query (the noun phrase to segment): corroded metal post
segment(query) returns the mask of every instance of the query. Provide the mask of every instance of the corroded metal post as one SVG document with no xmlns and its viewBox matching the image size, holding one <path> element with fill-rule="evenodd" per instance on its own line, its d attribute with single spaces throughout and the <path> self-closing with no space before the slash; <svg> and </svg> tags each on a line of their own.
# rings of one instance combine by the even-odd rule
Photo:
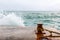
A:
<svg viewBox="0 0 60 40">
<path fill-rule="evenodd" d="M 35 40 L 41 40 L 42 35 L 43 37 L 43 32 L 41 31 L 45 31 L 44 30 L 42 26 L 42 24 L 37 24 L 37 31 L 36 36 L 37 34 L 37 39 Z"/>
</svg>

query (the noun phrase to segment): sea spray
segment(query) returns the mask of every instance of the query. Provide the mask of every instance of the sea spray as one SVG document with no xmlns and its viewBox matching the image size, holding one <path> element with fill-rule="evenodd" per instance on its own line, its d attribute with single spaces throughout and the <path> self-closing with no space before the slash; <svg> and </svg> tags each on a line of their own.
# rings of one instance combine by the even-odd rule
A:
<svg viewBox="0 0 60 40">
<path fill-rule="evenodd" d="M 3 18 L 0 18 L 0 25 L 11 25 L 22 26 L 26 26 L 24 24 L 24 20 L 20 17 L 17 16 L 13 13 L 6 15 L 1 14 L 3 15 L 1 17 Z"/>
</svg>

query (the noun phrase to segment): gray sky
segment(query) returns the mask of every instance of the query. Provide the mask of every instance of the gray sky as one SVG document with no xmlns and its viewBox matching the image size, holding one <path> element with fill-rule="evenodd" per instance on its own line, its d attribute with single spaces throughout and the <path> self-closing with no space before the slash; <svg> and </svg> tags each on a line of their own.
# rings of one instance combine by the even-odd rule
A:
<svg viewBox="0 0 60 40">
<path fill-rule="evenodd" d="M 0 10 L 4 9 L 5 10 L 28 10 L 41 11 L 53 11 L 51 10 L 56 11 L 60 11 L 60 0 L 0 0 Z"/>
</svg>

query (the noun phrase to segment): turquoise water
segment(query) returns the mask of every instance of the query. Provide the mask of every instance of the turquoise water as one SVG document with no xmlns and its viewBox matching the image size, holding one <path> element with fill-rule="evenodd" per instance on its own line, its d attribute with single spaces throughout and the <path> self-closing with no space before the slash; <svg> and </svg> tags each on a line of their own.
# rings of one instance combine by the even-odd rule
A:
<svg viewBox="0 0 60 40">
<path fill-rule="evenodd" d="M 60 29 L 60 12 L 52 11 L 5 11 L 1 12 L 1 13 L 6 16 L 10 14 L 12 15 L 12 12 L 16 17 L 20 18 L 20 17 L 24 20 L 23 24 L 26 26 L 35 26 L 39 23 L 41 23 L 45 26 L 53 26 L 57 28 L 58 29 Z M 16 25 L 16 22 L 18 26 L 18 23 L 15 21 L 13 21 L 11 19 L 10 23 L 8 23 L 12 25 Z M 3 18 L 4 18 L 4 17 L 3 16 Z M 18 20 L 18 22 L 19 22 L 19 21 Z M 7 25 L 8 25 L 8 24 L 7 23 Z M 12 23 L 11 22 L 12 21 Z"/>
</svg>

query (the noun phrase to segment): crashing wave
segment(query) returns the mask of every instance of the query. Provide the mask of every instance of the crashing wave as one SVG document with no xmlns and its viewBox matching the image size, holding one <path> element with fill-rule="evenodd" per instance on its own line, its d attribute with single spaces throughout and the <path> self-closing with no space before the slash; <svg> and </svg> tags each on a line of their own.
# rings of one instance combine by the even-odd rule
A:
<svg viewBox="0 0 60 40">
<path fill-rule="evenodd" d="M 20 17 L 17 16 L 13 13 L 7 15 L 6 16 L 2 14 L 2 16 L 0 13 L 1 16 L 0 17 L 3 17 L 1 18 L 0 19 L 0 25 L 11 25 L 22 26 L 26 26 L 24 24 L 24 20 Z"/>
</svg>

